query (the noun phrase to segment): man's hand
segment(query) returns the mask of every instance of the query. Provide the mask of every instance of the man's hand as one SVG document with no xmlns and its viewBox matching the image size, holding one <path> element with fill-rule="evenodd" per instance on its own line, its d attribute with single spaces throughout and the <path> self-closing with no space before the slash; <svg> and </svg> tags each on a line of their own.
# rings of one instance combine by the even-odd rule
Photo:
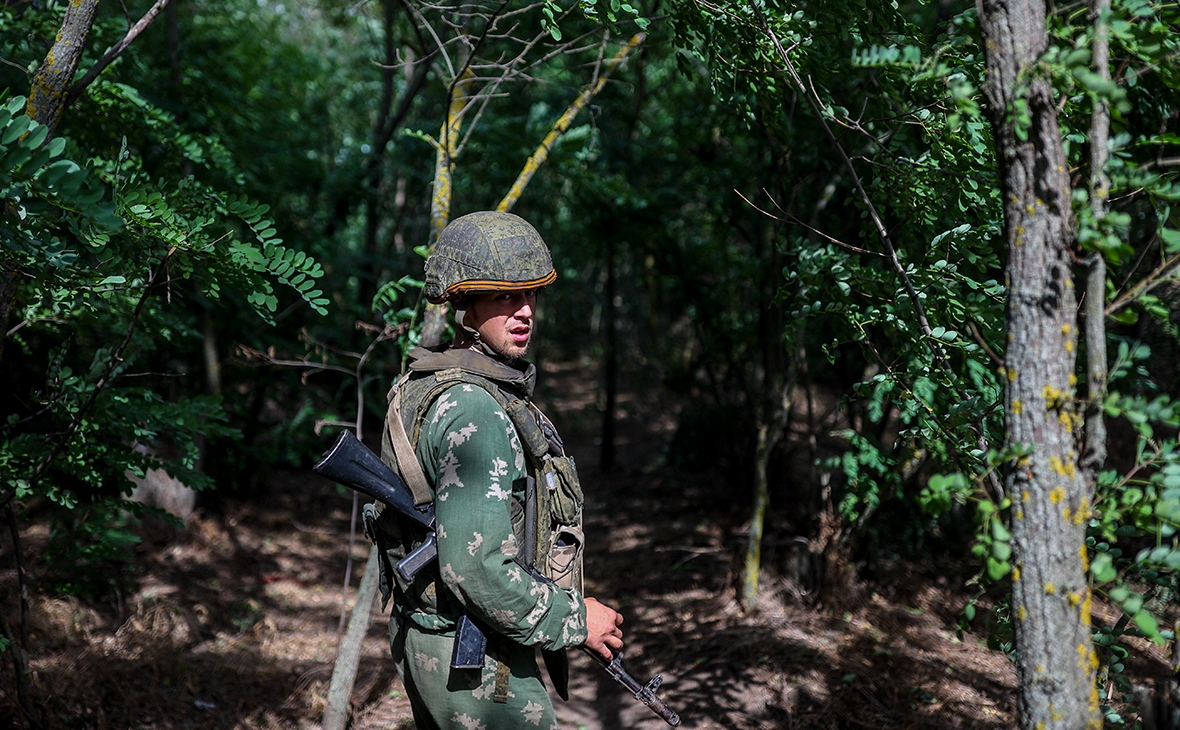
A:
<svg viewBox="0 0 1180 730">
<path fill-rule="evenodd" d="M 602 656 L 609 662 L 614 658 L 614 652 L 621 650 L 623 643 L 622 632 L 619 627 L 623 622 L 623 616 L 612 609 L 600 603 L 594 598 L 585 598 L 587 619 L 588 637 L 584 645 L 589 649 Z"/>
</svg>

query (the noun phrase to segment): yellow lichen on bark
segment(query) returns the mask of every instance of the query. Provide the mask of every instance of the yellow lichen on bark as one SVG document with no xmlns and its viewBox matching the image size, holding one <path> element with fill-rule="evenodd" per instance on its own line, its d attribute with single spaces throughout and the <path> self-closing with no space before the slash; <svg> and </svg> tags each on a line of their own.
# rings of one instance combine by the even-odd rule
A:
<svg viewBox="0 0 1180 730">
<path fill-rule="evenodd" d="M 1055 473 L 1072 479 L 1076 477 L 1076 468 L 1072 459 L 1064 460 L 1054 454 L 1049 459 L 1049 467 Z M 1050 492 L 1050 498 L 1055 505 L 1065 498 L 1065 489 L 1059 486 Z"/>
<path fill-rule="evenodd" d="M 1046 403 L 1046 410 L 1053 410 L 1059 408 L 1062 404 L 1064 394 L 1061 390 L 1051 385 L 1045 385 L 1042 390 L 1042 395 Z"/>
<path fill-rule="evenodd" d="M 581 93 L 558 120 L 534 153 L 528 159 L 509 191 L 497 206 L 497 211 L 508 212 L 516 202 L 535 173 L 546 160 L 550 151 L 578 114 L 603 87 L 609 75 L 627 56 L 636 47 L 644 40 L 646 34 L 640 33 L 633 36 L 607 64 L 601 76 L 590 86 Z"/>
</svg>

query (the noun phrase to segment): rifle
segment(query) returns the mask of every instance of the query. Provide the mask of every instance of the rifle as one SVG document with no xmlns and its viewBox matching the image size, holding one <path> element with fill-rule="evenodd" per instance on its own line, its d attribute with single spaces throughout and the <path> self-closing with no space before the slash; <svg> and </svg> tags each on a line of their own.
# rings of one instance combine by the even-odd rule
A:
<svg viewBox="0 0 1180 730">
<path fill-rule="evenodd" d="M 433 503 L 416 506 L 411 491 L 400 477 L 348 430 L 342 432 L 334 444 L 314 467 L 314 471 L 344 486 L 371 497 L 425 528 L 428 532 L 426 540 L 397 563 L 395 570 L 409 583 L 424 566 L 437 559 L 437 545 Z M 619 682 L 670 725 L 678 726 L 681 720 L 654 692 L 662 684 L 662 676 L 657 675 L 643 686 L 628 673 L 622 664 L 622 652 L 616 653 L 610 662 L 583 645 L 581 650 L 593 658 Z M 486 644 L 486 634 L 466 613 L 460 617 L 451 662 L 451 668 L 482 668 Z M 551 584 L 550 579 L 521 561 L 515 561 L 537 580 Z"/>
</svg>

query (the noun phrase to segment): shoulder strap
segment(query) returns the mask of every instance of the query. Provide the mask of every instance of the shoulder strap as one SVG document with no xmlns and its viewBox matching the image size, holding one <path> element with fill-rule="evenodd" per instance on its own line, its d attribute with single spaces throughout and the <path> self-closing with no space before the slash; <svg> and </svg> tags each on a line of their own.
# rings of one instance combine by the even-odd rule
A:
<svg viewBox="0 0 1180 730">
<path fill-rule="evenodd" d="M 479 387 L 493 397 L 512 421 L 526 448 L 534 459 L 539 459 L 550 450 L 550 445 L 545 432 L 538 423 L 527 400 L 510 397 L 491 380 L 458 367 L 434 371 L 431 384 L 424 395 L 414 420 L 415 436 L 426 411 L 441 392 L 457 384 L 466 383 Z M 390 390 L 387 417 L 388 428 L 399 472 L 413 493 L 416 505 L 422 506 L 434 499 L 405 427 L 401 412 L 401 390 L 413 373 L 407 373 L 398 380 Z"/>
<path fill-rule="evenodd" d="M 413 448 L 410 444 L 400 413 L 401 399 L 401 386 L 409 376 L 399 379 L 392 390 L 392 397 L 387 412 L 387 423 L 399 473 L 405 480 L 413 495 L 416 507 L 432 502 L 433 498 L 426 479 Z"/>
</svg>

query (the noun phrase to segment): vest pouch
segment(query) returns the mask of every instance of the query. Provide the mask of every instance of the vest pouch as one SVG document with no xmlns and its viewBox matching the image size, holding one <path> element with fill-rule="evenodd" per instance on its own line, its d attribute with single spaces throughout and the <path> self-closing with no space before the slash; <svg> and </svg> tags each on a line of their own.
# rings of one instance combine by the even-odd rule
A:
<svg viewBox="0 0 1180 730">
<path fill-rule="evenodd" d="M 551 515 L 556 522 L 562 525 L 572 526 L 579 523 L 583 500 L 583 493 L 572 457 L 546 455 L 542 461 L 543 482 L 548 489 Z"/>
<path fill-rule="evenodd" d="M 582 563 L 584 540 L 584 534 L 580 526 L 561 526 L 555 531 L 548 557 L 548 576 L 561 588 L 573 588 L 582 593 Z"/>
</svg>

